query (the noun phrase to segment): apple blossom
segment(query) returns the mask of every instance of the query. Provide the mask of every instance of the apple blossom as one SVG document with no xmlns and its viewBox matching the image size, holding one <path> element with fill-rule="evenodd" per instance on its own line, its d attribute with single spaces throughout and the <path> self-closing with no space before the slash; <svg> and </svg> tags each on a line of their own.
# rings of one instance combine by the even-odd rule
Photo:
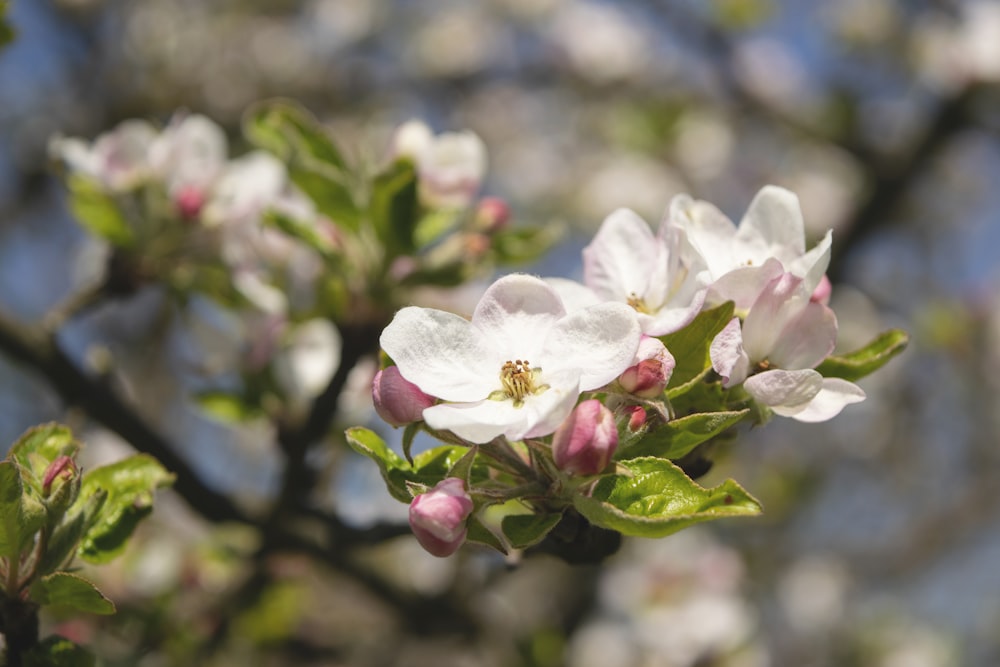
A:
<svg viewBox="0 0 1000 667">
<path fill-rule="evenodd" d="M 838 378 L 823 378 L 814 368 L 833 351 L 836 339 L 837 323 L 833 310 L 813 300 L 803 279 L 786 272 L 768 282 L 749 310 L 743 324 L 735 317 L 712 342 L 710 352 L 713 367 L 722 378 L 725 388 L 742 383 L 745 390 L 758 402 L 768 407 L 777 414 L 809 422 L 824 421 L 835 416 L 847 405 L 865 399 L 865 393 L 854 384 Z"/>
<path fill-rule="evenodd" d="M 177 114 L 149 146 L 149 159 L 152 170 L 164 181 L 167 191 L 183 215 L 189 219 L 197 216 L 216 180 L 223 172 L 226 165 L 228 146 L 225 134 L 221 127 L 203 115 L 197 114 L 187 115 Z"/>
<path fill-rule="evenodd" d="M 431 491 L 415 496 L 409 505 L 409 522 L 411 529 L 421 546 L 434 556 L 445 557 L 454 553 L 464 542 L 467 534 L 466 521 L 474 508 L 473 501 L 466 490 L 464 481 L 456 476 L 443 479 Z"/>
<path fill-rule="evenodd" d="M 150 176 L 149 150 L 157 135 L 154 127 L 146 121 L 131 119 L 122 122 L 109 132 L 99 135 L 90 145 L 78 138 L 54 137 L 50 143 L 49 150 L 54 157 L 62 160 L 70 171 L 80 174 L 99 183 L 110 192 L 123 192 L 136 187 Z"/>
<path fill-rule="evenodd" d="M 636 310 L 643 333 L 653 336 L 664 335 L 681 329 L 696 316 L 704 301 L 707 284 L 707 274 L 701 273 L 702 263 L 684 242 L 682 230 L 662 222 L 655 237 L 647 223 L 630 209 L 618 209 L 605 219 L 594 239 L 583 251 L 585 284 L 602 300 L 626 303 Z"/>
<path fill-rule="evenodd" d="M 426 124 L 412 119 L 399 127 L 394 136 L 391 151 L 392 157 L 408 157 L 414 161 L 419 179 L 419 191 L 422 202 L 432 208 L 463 208 L 470 204 L 478 191 L 486 170 L 486 148 L 481 139 L 472 131 L 446 132 L 435 136 Z"/>
<path fill-rule="evenodd" d="M 694 200 L 688 195 L 677 195 L 670 204 L 670 221 L 672 225 L 684 230 L 690 243 L 704 259 L 713 282 L 709 297 L 711 304 L 733 299 L 738 313 L 748 309 L 765 285 L 783 271 L 787 271 L 803 279 L 807 290 L 811 292 L 819 285 L 829 263 L 832 234 L 829 230 L 816 246 L 807 252 L 805 248 L 805 227 L 797 196 L 788 190 L 775 186 L 765 186 L 756 195 L 738 226 L 708 201 Z M 766 260 L 774 258 L 780 262 L 768 264 Z"/>
<path fill-rule="evenodd" d="M 375 410 L 382 419 L 393 426 L 397 427 L 421 420 L 423 410 L 435 403 L 435 399 L 422 392 L 417 386 L 403 378 L 397 367 L 391 366 L 377 372 L 372 383 L 372 397 Z"/>
<path fill-rule="evenodd" d="M 449 312 L 412 306 L 401 309 L 381 335 L 381 347 L 395 362 L 402 376 L 427 394 L 445 401 L 424 410 L 423 418 L 432 429 L 447 430 L 472 443 L 485 443 L 501 435 L 514 440 L 551 434 L 571 411 L 581 392 L 597 389 L 618 377 L 633 362 L 641 333 L 633 310 L 620 303 L 603 303 L 568 313 L 556 292 L 540 278 L 516 273 L 499 279 L 486 290 L 469 320 Z"/>
<path fill-rule="evenodd" d="M 643 335 L 640 341 L 634 362 L 619 378 L 619 383 L 625 391 L 643 398 L 653 398 L 659 395 L 664 391 L 676 364 L 674 358 L 659 339 Z"/>
<path fill-rule="evenodd" d="M 603 471 L 609 464 L 618 444 L 618 435 L 614 414 L 597 399 L 589 399 L 580 403 L 559 427 L 553 437 L 552 448 L 555 465 L 565 472 L 580 475 L 595 475 Z"/>
</svg>

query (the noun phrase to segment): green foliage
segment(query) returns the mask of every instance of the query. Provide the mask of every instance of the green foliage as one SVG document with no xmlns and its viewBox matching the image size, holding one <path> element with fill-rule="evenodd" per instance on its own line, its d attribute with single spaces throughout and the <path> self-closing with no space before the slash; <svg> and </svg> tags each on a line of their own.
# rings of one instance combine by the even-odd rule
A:
<svg viewBox="0 0 1000 667">
<path fill-rule="evenodd" d="M 235 424 L 247 422 L 262 416 L 263 414 L 259 407 L 248 402 L 241 395 L 222 391 L 208 391 L 197 394 L 194 398 L 203 411 L 222 422 Z"/>
<path fill-rule="evenodd" d="M 13 28 L 8 21 L 6 17 L 7 11 L 10 3 L 6 0 L 0 0 L 0 48 L 6 45 L 14 39 L 15 33 Z"/>
<path fill-rule="evenodd" d="M 748 408 L 738 411 L 699 413 L 691 414 L 671 421 L 647 434 L 637 442 L 617 452 L 615 457 L 622 460 L 651 456 L 669 459 L 679 459 L 691 451 L 697 446 L 720 434 L 740 422 L 751 412 Z"/>
<path fill-rule="evenodd" d="M 620 532 L 625 535 L 645 537 L 664 537 L 694 524 L 717 518 L 758 515 L 762 510 L 760 504 L 734 481 L 728 480 L 711 489 L 705 489 L 694 482 L 678 467 L 664 459 L 650 457 L 631 460 L 621 463 L 628 473 L 606 477 L 597 484 L 590 496 L 579 494 L 573 498 L 574 507 L 593 524 Z"/>
<path fill-rule="evenodd" d="M 68 639 L 53 635 L 45 639 L 22 656 L 23 667 L 96 667 L 96 658 L 91 653 Z"/>
<path fill-rule="evenodd" d="M 394 162 L 383 172 L 377 175 L 374 181 L 371 201 L 370 214 L 375 233 L 385 249 L 388 258 L 413 253 L 416 249 L 414 234 L 419 217 L 418 211 L 417 178 L 414 164 L 408 160 L 402 159 Z"/>
<path fill-rule="evenodd" d="M 30 543 L 35 534 L 45 524 L 46 514 L 45 507 L 29 486 L 26 489 L 22 482 L 22 474 L 16 462 L 8 460 L 0 462 L 0 558 L 16 559 Z"/>
<path fill-rule="evenodd" d="M 565 231 L 563 226 L 558 224 L 550 224 L 545 226 L 531 227 L 523 227 L 503 229 L 493 235 L 491 248 L 499 264 L 521 265 L 535 262 L 542 258 L 562 237 Z"/>
<path fill-rule="evenodd" d="M 698 381 L 711 366 L 709 351 L 712 340 L 729 322 L 733 316 L 734 306 L 732 302 L 727 302 L 712 309 L 701 312 L 690 324 L 678 331 L 659 338 L 677 361 L 668 386 L 668 397 L 671 390 L 680 390 L 688 383 Z"/>
<path fill-rule="evenodd" d="M 68 177 L 67 185 L 70 195 L 70 208 L 77 221 L 88 231 L 118 247 L 131 247 L 135 240 L 135 233 L 115 199 L 101 188 L 99 184 L 83 176 L 73 174 Z"/>
<path fill-rule="evenodd" d="M 504 517 L 501 522 L 501 530 L 512 548 L 521 549 L 529 547 L 538 543 L 558 524 L 562 517 L 562 513 L 553 513 L 549 514 L 511 514 Z"/>
<path fill-rule="evenodd" d="M 33 583 L 30 589 L 30 598 L 39 605 L 48 606 L 88 613 L 106 615 L 115 613 L 115 605 L 99 591 L 92 583 L 81 577 L 67 572 L 58 572 L 40 578 Z"/>
<path fill-rule="evenodd" d="M 90 471 L 84 476 L 78 504 L 99 491 L 107 492 L 107 497 L 95 514 L 80 544 L 78 556 L 92 563 L 106 563 L 121 553 L 138 523 L 152 511 L 153 495 L 154 490 L 168 486 L 173 482 L 174 476 L 166 471 L 158 461 L 147 455 L 140 454 Z"/>
<path fill-rule="evenodd" d="M 29 428 L 10 449 L 8 457 L 19 465 L 22 472 L 22 477 L 40 496 L 45 473 L 51 463 L 61 456 L 74 456 L 80 449 L 79 443 L 75 441 L 69 428 L 54 422 Z"/>
<path fill-rule="evenodd" d="M 873 373 L 905 349 L 909 341 L 909 337 L 906 332 L 898 329 L 891 329 L 881 334 L 863 348 L 842 356 L 830 356 L 815 369 L 825 377 L 833 377 L 842 378 L 849 381 L 855 381 Z"/>
</svg>

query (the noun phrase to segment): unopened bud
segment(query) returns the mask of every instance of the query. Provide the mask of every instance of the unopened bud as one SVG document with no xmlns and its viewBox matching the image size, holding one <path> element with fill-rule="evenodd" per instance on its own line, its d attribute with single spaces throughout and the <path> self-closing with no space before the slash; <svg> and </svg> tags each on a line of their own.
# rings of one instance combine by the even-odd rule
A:
<svg viewBox="0 0 1000 667">
<path fill-rule="evenodd" d="M 197 218 L 205 202 L 205 196 L 201 189 L 193 186 L 188 185 L 180 188 L 174 195 L 174 202 L 180 215 L 186 220 L 193 220 Z"/>
<path fill-rule="evenodd" d="M 618 435 L 613 413 L 597 399 L 591 399 L 581 402 L 555 432 L 552 445 L 555 465 L 567 473 L 581 475 L 592 475 L 600 473 L 608 466 L 618 444 Z"/>
<path fill-rule="evenodd" d="M 643 335 L 640 341 L 638 349 L 632 366 L 625 370 L 619 378 L 619 383 L 625 391 L 643 398 L 654 398 L 661 394 L 669 381 L 676 363 L 673 357 L 659 339 Z"/>
<path fill-rule="evenodd" d="M 628 416 L 628 430 L 634 433 L 640 430 L 645 424 L 647 416 L 646 410 L 642 406 L 634 405 L 632 406 L 628 406 L 625 411 Z"/>
<path fill-rule="evenodd" d="M 43 478 L 42 493 L 50 521 L 54 523 L 58 521 L 77 498 L 81 484 L 81 476 L 74 460 L 69 456 L 64 455 L 58 457 L 50 463 Z"/>
<path fill-rule="evenodd" d="M 53 489 L 53 484 L 57 487 L 66 481 L 72 480 L 77 475 L 77 468 L 75 462 L 70 456 L 62 455 L 53 460 L 47 468 L 43 479 L 42 490 L 43 497 L 48 497 L 51 493 Z"/>
<path fill-rule="evenodd" d="M 423 548 L 434 556 L 445 557 L 454 553 L 464 543 L 467 533 L 466 522 L 474 507 L 473 501 L 466 490 L 464 481 L 456 477 L 450 477 L 443 480 L 431 490 L 415 497 L 411 502 L 409 509 L 409 522 L 413 533 Z"/>
<path fill-rule="evenodd" d="M 510 217 L 510 209 L 506 201 L 498 197 L 484 197 L 478 202 L 474 220 L 476 228 L 488 234 L 498 231 L 506 226 Z"/>
<path fill-rule="evenodd" d="M 427 395 L 415 385 L 404 378 L 396 366 L 391 366 L 377 372 L 372 385 L 372 396 L 375 410 L 383 420 L 396 427 L 422 420 L 422 414 L 424 409 L 434 404 L 434 397 Z"/>
</svg>

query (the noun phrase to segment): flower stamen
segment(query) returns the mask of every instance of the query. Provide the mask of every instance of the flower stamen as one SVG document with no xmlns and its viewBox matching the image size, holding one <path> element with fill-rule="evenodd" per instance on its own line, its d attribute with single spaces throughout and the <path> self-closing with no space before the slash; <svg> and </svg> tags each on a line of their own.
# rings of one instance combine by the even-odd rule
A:
<svg viewBox="0 0 1000 667">
<path fill-rule="evenodd" d="M 627 299 L 627 304 L 639 313 L 650 314 L 651 310 L 646 303 L 643 298 L 638 296 L 635 292 L 631 292 Z"/>
<path fill-rule="evenodd" d="M 507 360 L 503 365 L 500 372 L 500 380 L 505 394 L 517 403 L 523 400 L 525 396 L 534 393 L 535 389 L 530 361 L 517 359 L 516 361 Z"/>
</svg>

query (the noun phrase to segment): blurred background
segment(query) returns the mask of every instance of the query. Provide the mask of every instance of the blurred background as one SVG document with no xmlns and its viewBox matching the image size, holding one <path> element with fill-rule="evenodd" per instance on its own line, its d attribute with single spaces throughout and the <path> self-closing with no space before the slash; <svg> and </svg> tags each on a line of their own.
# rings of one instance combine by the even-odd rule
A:
<svg viewBox="0 0 1000 667">
<path fill-rule="evenodd" d="M 517 222 L 566 225 L 572 232 L 533 272 L 579 277 L 579 251 L 610 211 L 629 206 L 654 223 L 678 192 L 711 201 L 737 221 L 760 186 L 775 183 L 798 193 L 812 239 L 834 228 L 833 300 L 845 352 L 894 325 L 912 333 L 910 349 L 862 384 L 870 398 L 819 427 L 779 419 L 741 437 L 718 457 L 703 485 L 733 477 L 764 503 L 764 518 L 708 524 L 659 541 L 633 540 L 603 566 L 572 566 L 542 555 L 513 564 L 470 547 L 446 561 L 430 557 L 402 530 L 406 507 L 390 500 L 373 465 L 339 449 L 312 463 L 329 473 L 324 503 L 363 539 L 333 559 L 288 552 L 253 563 L 255 534 L 167 493 L 129 555 L 91 574 L 120 608 L 113 618 L 47 618 L 48 628 L 91 646 L 106 665 L 475 665 L 699 667 L 831 666 L 926 667 L 1000 664 L 1000 194 L 1000 3 L 938 0 L 634 0 L 496 0 L 423 2 L 414 0 L 13 0 L 8 17 L 18 36 L 0 55 L 0 312 L 28 323 L 41 318 L 82 280 L 89 244 L 70 216 L 46 149 L 52 135 L 92 137 L 131 117 L 164 123 L 177 108 L 203 113 L 224 125 L 238 154 L 240 114 L 257 99 L 293 97 L 319 116 L 348 155 L 382 154 L 394 125 L 420 117 L 438 131 L 467 128 L 481 135 L 490 151 L 486 192 L 507 199 Z M 77 355 L 101 338 L 122 370 L 125 391 L 209 487 L 259 507 L 277 490 L 282 460 L 266 427 L 214 422 L 190 403 L 183 372 L 206 337 L 157 321 L 156 297 L 141 293 L 66 329 L 61 342 Z M 64 405 L 46 381 L 19 357 L 0 355 L 0 442 L 10 443 L 32 423 L 62 419 L 79 431 L 93 461 L 117 456 L 131 446 Z M 340 421 L 375 425 L 363 381 L 339 406 Z"/>
</svg>

